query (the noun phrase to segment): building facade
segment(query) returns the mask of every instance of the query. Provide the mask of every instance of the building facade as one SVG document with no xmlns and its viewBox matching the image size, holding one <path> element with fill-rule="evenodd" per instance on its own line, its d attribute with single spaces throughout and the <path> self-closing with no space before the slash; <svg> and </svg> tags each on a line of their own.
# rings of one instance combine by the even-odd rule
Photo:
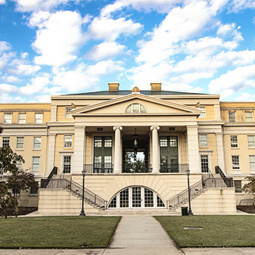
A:
<svg viewBox="0 0 255 255">
<path fill-rule="evenodd" d="M 198 195 L 194 195 L 193 204 L 197 213 L 209 213 L 216 208 L 215 213 L 233 213 L 236 203 L 248 196 L 242 193 L 241 187 L 245 182 L 245 177 L 255 173 L 255 125 L 254 118 L 255 102 L 221 102 L 218 95 L 163 91 L 160 83 L 151 83 L 151 90 L 140 90 L 136 87 L 131 90 L 119 90 L 119 83 L 109 83 L 109 91 L 52 96 L 50 104 L 0 104 L 0 125 L 4 128 L 0 140 L 1 147 L 9 146 L 17 153 L 24 157 L 25 162 L 21 167 L 35 174 L 38 181 L 47 178 L 55 168 L 55 173 L 49 182 L 48 188 L 39 190 L 39 212 L 44 213 L 75 214 L 81 204 L 74 195 L 61 187 L 49 186 L 58 180 L 67 180 L 78 189 L 82 183 L 82 170 L 86 171 L 85 184 L 88 194 L 93 194 L 104 202 L 104 206 L 98 206 L 107 210 L 147 210 L 151 209 L 168 210 L 174 207 L 171 199 L 187 189 L 187 170 L 191 171 L 189 175 L 191 186 L 201 182 L 201 190 L 205 185 L 204 180 L 212 178 L 222 180 L 221 185 L 215 185 Z M 230 179 L 234 187 L 230 188 L 223 182 L 225 177 Z M 87 204 L 86 210 L 96 211 L 95 204 Z"/>
</svg>

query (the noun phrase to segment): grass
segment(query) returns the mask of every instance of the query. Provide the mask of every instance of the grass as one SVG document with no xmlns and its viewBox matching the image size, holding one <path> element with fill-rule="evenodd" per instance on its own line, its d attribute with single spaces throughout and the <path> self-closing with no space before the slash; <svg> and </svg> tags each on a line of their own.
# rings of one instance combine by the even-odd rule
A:
<svg viewBox="0 0 255 255">
<path fill-rule="evenodd" d="M 0 248 L 77 248 L 103 248 L 107 247 L 121 217 L 87 217 L 46 217 L 24 218 L 16 218 L 0 219 Z"/>
<path fill-rule="evenodd" d="M 184 216 L 180 217 L 166 216 L 158 216 L 154 218 L 156 218 L 181 248 L 188 247 L 255 247 L 255 227 L 255 216 Z M 191 229 L 185 230 L 184 227 L 201 227 L 204 229 Z"/>
</svg>

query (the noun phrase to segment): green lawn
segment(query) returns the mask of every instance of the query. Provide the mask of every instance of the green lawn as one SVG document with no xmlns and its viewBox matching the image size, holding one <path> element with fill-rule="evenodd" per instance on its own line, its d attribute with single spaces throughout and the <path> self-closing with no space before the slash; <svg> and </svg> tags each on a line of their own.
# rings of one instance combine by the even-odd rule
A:
<svg viewBox="0 0 255 255">
<path fill-rule="evenodd" d="M 159 216 L 155 217 L 161 224 L 165 228 L 168 233 L 176 242 L 181 248 L 188 247 L 240 247 L 244 246 L 249 247 L 255 246 L 255 216 L 248 215 L 246 216 L 184 216 L 180 217 L 176 216 Z M 204 229 L 191 229 L 185 230 L 184 227 L 201 227 Z"/>
<path fill-rule="evenodd" d="M 121 217 L 89 217 L 46 217 L 24 218 L 16 218 L 0 219 L 0 248 L 20 248 L 18 247 L 27 248 L 103 248 L 107 247 Z"/>
</svg>

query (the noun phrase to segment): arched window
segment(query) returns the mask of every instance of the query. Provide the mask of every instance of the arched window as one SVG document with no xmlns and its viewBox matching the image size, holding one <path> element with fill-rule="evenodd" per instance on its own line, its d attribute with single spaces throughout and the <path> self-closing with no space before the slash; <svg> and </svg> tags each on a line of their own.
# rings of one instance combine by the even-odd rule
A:
<svg viewBox="0 0 255 255">
<path fill-rule="evenodd" d="M 143 105 L 142 105 L 138 103 L 134 103 L 134 104 L 129 105 L 126 110 L 126 113 L 146 113 L 146 111 Z"/>
</svg>

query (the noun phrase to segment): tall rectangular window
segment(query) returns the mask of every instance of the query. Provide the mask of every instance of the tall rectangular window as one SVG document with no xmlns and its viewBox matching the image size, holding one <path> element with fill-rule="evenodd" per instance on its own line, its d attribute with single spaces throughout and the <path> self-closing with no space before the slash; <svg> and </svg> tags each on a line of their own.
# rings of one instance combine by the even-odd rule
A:
<svg viewBox="0 0 255 255">
<path fill-rule="evenodd" d="M 41 137 L 34 137 L 33 145 L 33 149 L 41 149 Z"/>
<path fill-rule="evenodd" d="M 255 170 L 255 155 L 250 155 L 249 158 L 250 166 L 250 170 Z"/>
<path fill-rule="evenodd" d="M 204 106 L 200 106 L 200 108 L 201 112 L 199 117 L 201 118 L 205 118 L 206 116 L 206 107 Z"/>
<path fill-rule="evenodd" d="M 238 140 L 237 136 L 230 136 L 231 149 L 232 148 L 237 148 L 238 146 Z"/>
<path fill-rule="evenodd" d="M 248 147 L 255 147 L 255 135 L 248 135 L 247 137 L 248 143 Z"/>
<path fill-rule="evenodd" d="M 23 149 L 24 147 L 24 137 L 17 137 L 16 142 L 16 149 Z"/>
<path fill-rule="evenodd" d="M 207 135 L 205 134 L 201 134 L 199 135 L 200 147 L 207 147 L 208 146 L 207 139 Z"/>
<path fill-rule="evenodd" d="M 228 112 L 229 120 L 229 122 L 236 122 L 236 113 L 234 112 Z"/>
<path fill-rule="evenodd" d="M 10 142 L 10 137 L 3 137 L 2 140 L 2 147 L 5 148 L 9 147 L 10 145 L 9 146 Z"/>
<path fill-rule="evenodd" d="M 10 113 L 5 113 L 4 116 L 4 124 L 11 124 L 12 122 L 12 114 L 11 113 L 9 114 Z"/>
<path fill-rule="evenodd" d="M 71 112 L 72 108 L 72 106 L 66 106 L 65 109 L 65 118 L 72 118 Z"/>
<path fill-rule="evenodd" d="M 19 113 L 18 118 L 18 123 L 21 124 L 25 124 L 26 122 L 26 114 L 24 113 Z"/>
<path fill-rule="evenodd" d="M 64 148 L 71 148 L 72 146 L 72 135 L 65 135 L 64 138 Z"/>
<path fill-rule="evenodd" d="M 234 180 L 235 192 L 236 193 L 242 193 L 242 181 L 240 180 Z"/>
<path fill-rule="evenodd" d="M 232 169 L 235 170 L 240 170 L 239 156 L 232 156 Z"/>
<path fill-rule="evenodd" d="M 201 159 L 201 169 L 202 173 L 207 173 L 209 168 L 209 160 L 208 155 L 200 155 Z"/>
<path fill-rule="evenodd" d="M 32 172 L 39 172 L 40 168 L 40 157 L 38 156 L 33 156 L 32 159 Z"/>
<path fill-rule="evenodd" d="M 63 157 L 63 173 L 71 173 L 71 156 L 67 155 Z"/>
<path fill-rule="evenodd" d="M 245 114 L 245 121 L 248 122 L 253 122 L 253 112 L 249 111 L 246 111 Z"/>
<path fill-rule="evenodd" d="M 43 122 L 43 114 L 39 113 L 35 114 L 35 123 L 38 124 L 42 124 Z"/>
</svg>

